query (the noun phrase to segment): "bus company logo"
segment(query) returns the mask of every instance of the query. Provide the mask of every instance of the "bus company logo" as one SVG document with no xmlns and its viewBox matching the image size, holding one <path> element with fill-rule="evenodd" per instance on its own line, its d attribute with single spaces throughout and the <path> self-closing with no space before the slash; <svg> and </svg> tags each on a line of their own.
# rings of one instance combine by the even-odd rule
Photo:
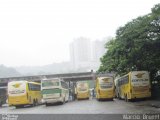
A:
<svg viewBox="0 0 160 120">
<path fill-rule="evenodd" d="M 142 78 L 142 76 L 146 73 L 139 73 L 135 75 L 137 78 Z"/>
<path fill-rule="evenodd" d="M 21 83 L 17 83 L 17 84 L 12 85 L 13 87 L 18 88 L 20 87 Z"/>
<path fill-rule="evenodd" d="M 103 80 L 103 82 L 109 82 L 109 78 L 106 78 L 101 80 Z"/>
</svg>

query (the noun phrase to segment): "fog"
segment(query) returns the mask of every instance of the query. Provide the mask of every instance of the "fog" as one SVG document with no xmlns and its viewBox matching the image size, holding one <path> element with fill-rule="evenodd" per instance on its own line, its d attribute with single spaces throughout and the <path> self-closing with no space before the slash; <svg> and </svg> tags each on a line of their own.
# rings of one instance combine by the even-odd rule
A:
<svg viewBox="0 0 160 120">
<path fill-rule="evenodd" d="M 97 40 L 102 41 L 107 37 L 110 36 L 114 37 L 117 28 L 123 25 L 127 22 L 141 15 L 146 14 L 150 12 L 152 7 L 160 1 L 158 0 L 139 0 L 75 0 L 14 0 L 16 1 L 8 0 L 2 0 L 0 3 L 0 56 L 0 64 L 10 67 L 31 66 L 41 66 L 56 63 L 67 62 L 71 61 L 70 54 L 69 45 L 76 39 L 82 36 L 89 39 L 93 41 Z"/>
</svg>

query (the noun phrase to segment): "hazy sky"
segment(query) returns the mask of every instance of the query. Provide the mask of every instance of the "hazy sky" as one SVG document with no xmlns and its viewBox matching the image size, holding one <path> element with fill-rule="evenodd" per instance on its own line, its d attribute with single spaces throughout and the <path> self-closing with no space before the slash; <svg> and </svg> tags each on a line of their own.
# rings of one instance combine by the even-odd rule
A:
<svg viewBox="0 0 160 120">
<path fill-rule="evenodd" d="M 116 29 L 132 19 L 145 14 L 150 13 L 152 7 L 160 1 L 158 0 L 0 0 L 0 63 L 9 66 L 16 66 L 27 65 L 31 66 L 40 65 L 50 64 L 54 62 L 60 62 L 69 60 L 69 43 L 73 41 L 73 39 L 81 36 L 90 38 L 91 40 L 100 39 L 100 40 L 108 36 L 114 36 Z"/>
</svg>

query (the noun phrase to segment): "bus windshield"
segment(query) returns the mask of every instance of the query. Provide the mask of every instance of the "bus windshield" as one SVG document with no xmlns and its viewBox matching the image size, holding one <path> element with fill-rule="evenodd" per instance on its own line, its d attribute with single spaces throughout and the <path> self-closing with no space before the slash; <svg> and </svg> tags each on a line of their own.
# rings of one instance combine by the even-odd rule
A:
<svg viewBox="0 0 160 120">
<path fill-rule="evenodd" d="M 77 85 L 78 91 L 87 91 L 88 89 L 88 84 L 86 83 L 78 83 Z"/>
<path fill-rule="evenodd" d="M 59 81 L 43 81 L 42 83 L 42 87 L 48 87 L 55 86 L 59 86 Z"/>
<path fill-rule="evenodd" d="M 78 88 L 79 91 L 86 91 L 88 89 L 86 88 Z"/>
<path fill-rule="evenodd" d="M 145 72 L 133 72 L 131 78 L 131 82 L 133 86 L 145 86 L 149 85 L 149 74 Z"/>
<path fill-rule="evenodd" d="M 106 83 L 104 84 L 100 84 L 101 89 L 113 88 L 111 87 L 113 87 L 113 83 Z"/>
<path fill-rule="evenodd" d="M 111 78 L 106 77 L 108 78 L 104 78 L 99 81 L 100 87 L 102 89 L 106 89 L 114 87 L 113 86 L 113 79 Z"/>
<path fill-rule="evenodd" d="M 144 86 L 149 85 L 149 79 L 132 79 L 131 83 L 132 81 L 132 85 L 137 86 Z"/>
</svg>

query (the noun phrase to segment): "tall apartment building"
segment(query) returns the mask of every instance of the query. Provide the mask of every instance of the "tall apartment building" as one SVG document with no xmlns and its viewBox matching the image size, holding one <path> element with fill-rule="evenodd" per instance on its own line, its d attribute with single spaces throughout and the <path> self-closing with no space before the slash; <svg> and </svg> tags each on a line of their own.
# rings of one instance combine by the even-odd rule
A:
<svg viewBox="0 0 160 120">
<path fill-rule="evenodd" d="M 104 55 L 105 51 L 106 53 L 105 46 L 106 41 L 105 40 L 101 41 L 98 40 L 94 41 L 92 43 L 92 68 L 94 69 L 98 69 L 98 68 L 100 65 L 100 58 Z"/>
<path fill-rule="evenodd" d="M 93 41 L 92 44 L 92 60 L 98 64 L 99 66 L 100 62 L 100 58 L 104 55 L 105 51 L 105 46 L 106 40 L 101 41 L 97 40 L 95 41 Z"/>
<path fill-rule="evenodd" d="M 74 40 L 70 45 L 70 57 L 73 68 L 76 69 L 83 68 L 89 70 L 93 69 L 94 70 L 98 69 L 98 68 L 100 64 L 100 57 L 102 57 L 105 52 L 105 50 L 104 46 L 106 42 L 105 40 L 101 41 L 96 40 L 91 42 L 88 38 L 81 37 L 79 38 Z"/>
<path fill-rule="evenodd" d="M 87 38 L 81 37 L 79 38 L 74 40 L 70 45 L 70 54 L 71 62 L 73 65 L 75 69 L 88 67 L 90 66 L 91 56 L 91 41 Z"/>
</svg>

